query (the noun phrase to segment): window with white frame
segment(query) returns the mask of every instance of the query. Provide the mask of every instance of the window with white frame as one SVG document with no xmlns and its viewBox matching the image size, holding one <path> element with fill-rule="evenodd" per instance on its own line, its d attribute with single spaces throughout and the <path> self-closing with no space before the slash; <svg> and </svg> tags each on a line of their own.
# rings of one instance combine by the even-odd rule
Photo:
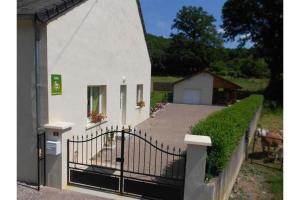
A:
<svg viewBox="0 0 300 200">
<path fill-rule="evenodd" d="M 138 84 L 137 87 L 136 101 L 137 105 L 141 102 L 143 101 L 143 85 L 142 84 Z"/>
<path fill-rule="evenodd" d="M 100 114 L 104 116 L 106 116 L 106 86 L 90 86 L 88 87 L 87 98 L 87 112 L 88 122 L 92 122 L 90 121 L 90 117 L 92 113 L 96 114 Z"/>
</svg>

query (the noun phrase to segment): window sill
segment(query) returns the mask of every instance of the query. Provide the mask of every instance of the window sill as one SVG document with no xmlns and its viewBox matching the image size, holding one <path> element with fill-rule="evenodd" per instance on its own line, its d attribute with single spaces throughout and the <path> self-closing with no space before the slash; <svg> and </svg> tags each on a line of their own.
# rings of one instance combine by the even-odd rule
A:
<svg viewBox="0 0 300 200">
<path fill-rule="evenodd" d="M 89 130 L 100 125 L 104 124 L 108 122 L 108 120 L 105 120 L 100 122 L 94 123 L 89 122 L 86 126 L 86 130 Z"/>
<path fill-rule="evenodd" d="M 140 107 L 142 106 L 136 106 L 136 109 L 140 109 L 144 108 L 144 106 Z"/>
</svg>

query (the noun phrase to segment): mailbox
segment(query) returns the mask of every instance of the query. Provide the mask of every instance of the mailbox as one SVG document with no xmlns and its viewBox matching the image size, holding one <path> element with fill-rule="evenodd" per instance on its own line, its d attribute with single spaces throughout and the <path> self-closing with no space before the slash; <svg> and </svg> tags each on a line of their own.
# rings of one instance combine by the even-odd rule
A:
<svg viewBox="0 0 300 200">
<path fill-rule="evenodd" d="M 46 144 L 46 153 L 49 155 L 60 155 L 61 153 L 61 142 L 59 141 L 47 141 Z"/>
</svg>

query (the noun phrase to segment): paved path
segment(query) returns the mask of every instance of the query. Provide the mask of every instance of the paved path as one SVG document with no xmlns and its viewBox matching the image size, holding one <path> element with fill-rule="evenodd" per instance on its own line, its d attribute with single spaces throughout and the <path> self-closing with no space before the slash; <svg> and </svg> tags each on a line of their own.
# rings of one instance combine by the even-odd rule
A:
<svg viewBox="0 0 300 200">
<path fill-rule="evenodd" d="M 54 189 L 54 188 L 45 187 L 41 187 L 41 191 L 38 191 L 31 186 L 30 185 L 26 185 L 22 183 L 17 185 L 17 199 L 20 200 L 109 200 L 107 199 L 98 197 L 80 193 L 71 191 Z"/>
<path fill-rule="evenodd" d="M 156 141 L 157 139 L 160 143 L 162 142 L 167 145 L 178 147 L 185 150 L 186 146 L 184 143 L 184 135 L 190 132 L 190 127 L 197 123 L 200 120 L 204 119 L 213 112 L 223 109 L 225 107 L 219 106 L 198 105 L 176 104 L 168 104 L 164 110 L 158 112 L 154 118 L 150 118 L 139 124 L 137 128 L 147 132 L 147 134 L 152 136 Z"/>
</svg>

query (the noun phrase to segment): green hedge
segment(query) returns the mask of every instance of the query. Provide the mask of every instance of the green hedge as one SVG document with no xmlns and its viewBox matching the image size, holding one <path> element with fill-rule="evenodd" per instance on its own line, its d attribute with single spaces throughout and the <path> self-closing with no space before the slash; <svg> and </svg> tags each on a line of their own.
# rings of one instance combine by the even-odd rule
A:
<svg viewBox="0 0 300 200">
<path fill-rule="evenodd" d="M 263 96 L 259 95 L 252 95 L 229 107 L 226 108 L 211 115 L 203 121 L 201 121 L 192 128 L 192 134 L 197 135 L 203 135 L 210 136 L 212 141 L 212 147 L 208 147 L 207 170 L 207 174 L 214 176 L 218 174 L 226 165 L 230 158 L 233 152 L 248 128 L 249 124 L 257 110 L 261 106 L 263 102 Z"/>
</svg>

